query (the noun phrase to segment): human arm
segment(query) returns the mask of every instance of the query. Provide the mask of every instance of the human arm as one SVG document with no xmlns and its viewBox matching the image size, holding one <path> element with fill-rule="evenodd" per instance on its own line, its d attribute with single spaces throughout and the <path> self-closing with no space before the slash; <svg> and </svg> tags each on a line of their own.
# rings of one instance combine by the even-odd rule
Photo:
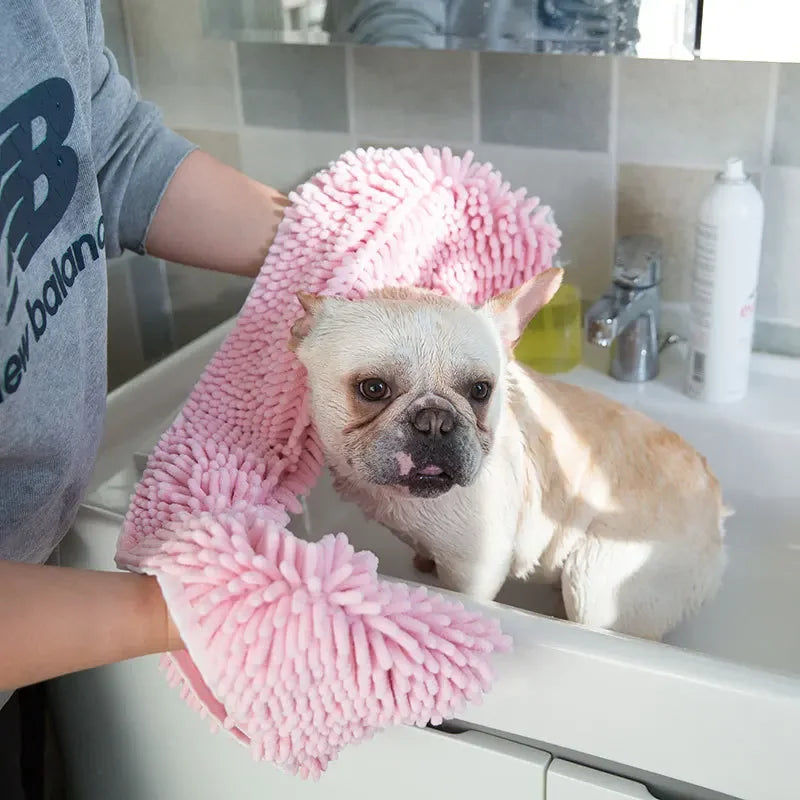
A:
<svg viewBox="0 0 800 800">
<path fill-rule="evenodd" d="M 252 179 L 197 149 L 188 155 L 178 168 L 169 183 L 156 211 L 146 239 L 148 253 L 176 262 L 241 275 L 255 276 L 263 263 L 268 249 L 273 240 L 288 200 L 277 191 Z"/>
<path fill-rule="evenodd" d="M 137 574 L 83 570 L 65 567 L 34 565 L 0 560 L 0 690 L 9 690 L 72 672 L 113 663 L 135 657 L 182 648 L 180 637 L 171 621 L 155 578 Z"/>
<path fill-rule="evenodd" d="M 256 276 L 288 202 L 281 193 L 250 178 L 201 151 L 164 125 L 160 112 L 153 104 L 139 100 L 126 78 L 119 73 L 114 57 L 105 46 L 102 21 L 97 0 L 87 0 L 87 28 L 91 61 L 92 105 L 92 144 L 105 225 L 107 254 L 114 257 L 126 249 L 186 264 L 241 275 Z"/>
</svg>

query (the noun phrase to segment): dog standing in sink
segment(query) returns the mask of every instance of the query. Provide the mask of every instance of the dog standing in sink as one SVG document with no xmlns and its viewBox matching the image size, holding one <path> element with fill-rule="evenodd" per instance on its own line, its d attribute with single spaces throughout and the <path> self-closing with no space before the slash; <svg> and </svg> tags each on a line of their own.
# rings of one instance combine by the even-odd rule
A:
<svg viewBox="0 0 800 800">
<path fill-rule="evenodd" d="M 719 484 L 702 457 L 677 435 L 634 411 L 600 395 L 532 373 L 513 360 L 512 348 L 533 315 L 552 298 L 562 279 L 562 270 L 552 269 L 476 309 L 433 293 L 411 288 L 384 289 L 358 301 L 300 294 L 305 313 L 292 329 L 290 345 L 307 369 L 314 421 L 338 492 L 413 548 L 418 569 L 436 569 L 443 587 L 483 600 L 492 600 L 510 575 L 559 585 L 568 619 L 658 641 L 716 590 L 723 570 L 723 508 Z"/>
</svg>

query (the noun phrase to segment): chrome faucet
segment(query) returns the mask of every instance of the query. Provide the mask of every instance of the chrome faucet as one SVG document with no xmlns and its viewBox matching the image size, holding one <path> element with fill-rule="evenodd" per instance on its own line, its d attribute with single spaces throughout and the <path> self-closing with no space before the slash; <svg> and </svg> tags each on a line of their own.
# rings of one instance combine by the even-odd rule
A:
<svg viewBox="0 0 800 800">
<path fill-rule="evenodd" d="M 588 309 L 585 319 L 587 342 L 611 349 L 610 376 L 624 382 L 641 382 L 651 380 L 657 376 L 659 368 L 660 293 L 662 244 L 658 238 L 638 235 L 624 237 L 617 241 L 611 288 L 607 293 Z"/>
</svg>

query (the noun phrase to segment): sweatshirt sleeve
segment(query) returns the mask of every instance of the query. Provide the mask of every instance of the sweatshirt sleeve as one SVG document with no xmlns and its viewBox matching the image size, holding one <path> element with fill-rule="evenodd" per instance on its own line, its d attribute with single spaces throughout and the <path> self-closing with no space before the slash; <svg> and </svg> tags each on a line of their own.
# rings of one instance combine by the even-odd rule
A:
<svg viewBox="0 0 800 800">
<path fill-rule="evenodd" d="M 85 0 L 91 74 L 92 130 L 92 147 L 105 225 L 107 255 L 114 258 L 127 248 L 143 255 L 148 230 L 165 189 L 178 166 L 195 146 L 166 127 L 156 106 L 140 100 L 126 78 L 119 72 L 116 60 L 104 43 L 104 32 L 99 0 Z"/>
</svg>

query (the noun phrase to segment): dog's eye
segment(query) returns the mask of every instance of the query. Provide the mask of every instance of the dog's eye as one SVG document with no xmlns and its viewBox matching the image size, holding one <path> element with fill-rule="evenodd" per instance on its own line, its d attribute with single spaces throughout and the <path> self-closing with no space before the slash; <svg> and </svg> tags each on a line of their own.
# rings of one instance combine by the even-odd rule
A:
<svg viewBox="0 0 800 800">
<path fill-rule="evenodd" d="M 391 393 L 390 389 L 387 383 L 381 379 L 377 378 L 370 378 L 360 382 L 358 388 L 361 396 L 370 401 L 379 401 L 387 399 Z"/>
<path fill-rule="evenodd" d="M 491 387 L 489 383 L 484 381 L 475 383 L 472 387 L 470 394 L 473 399 L 477 401 L 485 401 L 489 396 L 491 392 Z"/>
</svg>

